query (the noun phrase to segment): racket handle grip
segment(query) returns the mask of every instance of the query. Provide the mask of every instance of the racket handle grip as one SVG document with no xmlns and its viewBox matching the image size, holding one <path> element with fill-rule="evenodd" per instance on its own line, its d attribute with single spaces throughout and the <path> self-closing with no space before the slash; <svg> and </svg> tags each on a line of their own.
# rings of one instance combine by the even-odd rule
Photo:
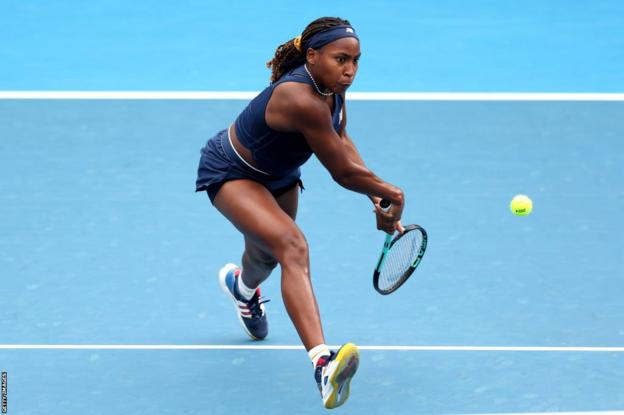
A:
<svg viewBox="0 0 624 415">
<path fill-rule="evenodd" d="M 384 212 L 388 212 L 391 206 L 391 202 L 389 200 L 385 199 L 381 199 L 381 200 L 379 203 L 379 204 L 381 208 Z"/>
</svg>

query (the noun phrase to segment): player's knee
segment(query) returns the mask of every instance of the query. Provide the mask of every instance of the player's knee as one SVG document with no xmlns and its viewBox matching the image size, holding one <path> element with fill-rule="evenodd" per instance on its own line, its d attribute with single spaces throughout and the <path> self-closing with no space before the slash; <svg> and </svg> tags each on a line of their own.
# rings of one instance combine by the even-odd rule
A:
<svg viewBox="0 0 624 415">
<path fill-rule="evenodd" d="M 303 235 L 299 230 L 287 231 L 280 237 L 279 246 L 280 246 L 278 259 L 282 266 L 287 265 L 307 266 L 309 253 L 307 241 Z"/>
</svg>

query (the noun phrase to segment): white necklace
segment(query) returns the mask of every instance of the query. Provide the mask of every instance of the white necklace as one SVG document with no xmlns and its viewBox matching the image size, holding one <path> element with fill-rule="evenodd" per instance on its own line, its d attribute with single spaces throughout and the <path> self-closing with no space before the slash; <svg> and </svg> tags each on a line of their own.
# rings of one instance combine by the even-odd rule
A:
<svg viewBox="0 0 624 415">
<path fill-rule="evenodd" d="M 304 64 L 304 67 L 308 75 L 312 81 L 315 88 L 318 93 L 323 96 L 331 96 L 335 93 L 333 92 L 328 92 L 330 93 L 324 92 L 322 92 L 318 86 L 315 80 L 312 76 L 308 68 L 307 69 L 307 64 Z"/>
</svg>

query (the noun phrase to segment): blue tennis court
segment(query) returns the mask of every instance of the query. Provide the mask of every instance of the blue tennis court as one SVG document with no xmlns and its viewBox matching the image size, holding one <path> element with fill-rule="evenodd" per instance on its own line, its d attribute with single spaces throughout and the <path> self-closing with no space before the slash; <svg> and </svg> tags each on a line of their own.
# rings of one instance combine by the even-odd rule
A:
<svg viewBox="0 0 624 415">
<path fill-rule="evenodd" d="M 215 277 L 221 264 L 240 261 L 243 238 L 194 188 L 199 150 L 210 136 L 230 123 L 249 101 L 223 93 L 219 99 L 171 99 L 165 92 L 153 99 L 129 99 L 121 93 L 110 99 L 45 98 L 45 91 L 255 91 L 264 87 L 269 76 L 263 65 L 278 45 L 322 13 L 349 17 L 365 41 L 362 70 L 353 92 L 558 92 L 560 99 L 493 99 L 486 93 L 467 100 L 414 97 L 402 100 L 347 99 L 350 132 L 368 166 L 383 178 L 401 186 L 408 197 L 403 222 L 423 224 L 430 236 L 428 251 L 414 276 L 398 292 L 383 298 L 372 289 L 372 272 L 383 241 L 366 198 L 339 187 L 314 157 L 303 168 L 304 190 L 297 219 L 309 242 L 313 280 L 328 343 L 338 345 L 351 340 L 362 347 L 360 367 L 348 403 L 336 411 L 349 414 L 497 414 L 624 411 L 624 247 L 624 189 L 624 103 L 623 6 L 614 0 L 584 4 L 528 2 L 527 7 L 482 2 L 474 9 L 455 1 L 433 4 L 396 2 L 393 7 L 343 5 L 322 11 L 309 5 L 283 20 L 268 12 L 282 10 L 279 2 L 199 5 L 187 1 L 173 8 L 165 3 L 78 6 L 64 1 L 57 6 L 11 2 L 2 17 L 0 50 L 7 58 L 0 70 L 0 369 L 7 374 L 7 414 L 153 414 L 324 413 L 308 359 L 282 303 L 278 268 L 264 286 L 271 334 L 264 342 L 251 342 L 243 332 Z M 509 210 L 509 200 L 520 192 L 532 197 L 535 211 L 528 217 L 514 217 Z M 406 67 L 393 76 L 385 65 L 402 49 Z M 243 67 L 222 59 L 238 50 L 250 52 Z M 566 93 L 604 93 L 601 98 L 566 99 Z M 39 91 L 38 99 L 20 99 L 17 91 Z M 248 31 L 246 36 L 232 29 L 234 23 Z M 394 34 L 380 27 L 380 22 L 397 29 Z M 255 21 L 258 13 L 267 15 L 267 23 Z"/>
</svg>

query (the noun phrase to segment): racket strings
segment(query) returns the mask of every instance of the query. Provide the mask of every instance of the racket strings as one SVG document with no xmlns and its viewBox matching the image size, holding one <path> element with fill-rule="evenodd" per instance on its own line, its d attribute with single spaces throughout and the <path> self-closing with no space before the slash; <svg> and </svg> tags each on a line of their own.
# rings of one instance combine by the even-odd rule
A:
<svg viewBox="0 0 624 415">
<path fill-rule="evenodd" d="M 412 264 L 419 254 L 423 241 L 422 234 L 417 231 L 409 231 L 397 240 L 391 247 L 387 254 L 384 262 L 381 268 L 379 278 L 379 288 L 383 290 L 388 290 L 401 283 L 403 277 L 410 269 Z"/>
</svg>

